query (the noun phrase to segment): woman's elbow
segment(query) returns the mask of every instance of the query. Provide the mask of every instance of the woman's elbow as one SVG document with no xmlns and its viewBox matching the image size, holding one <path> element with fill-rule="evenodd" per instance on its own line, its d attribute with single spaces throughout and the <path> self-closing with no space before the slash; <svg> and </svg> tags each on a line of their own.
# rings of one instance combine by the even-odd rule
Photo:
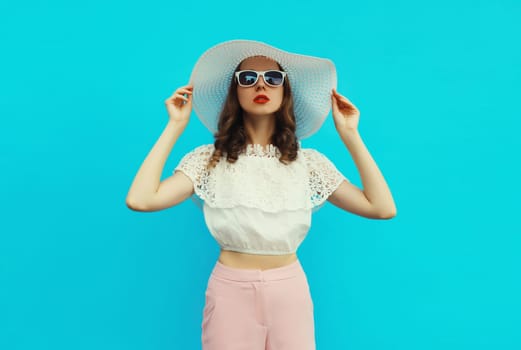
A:
<svg viewBox="0 0 521 350">
<path fill-rule="evenodd" d="M 397 212 L 396 208 L 391 209 L 393 210 L 382 211 L 379 213 L 378 218 L 383 219 L 390 219 L 394 218 L 397 214 Z"/>
<path fill-rule="evenodd" d="M 146 207 L 141 203 L 133 198 L 129 197 L 127 197 L 125 202 L 127 207 L 132 210 L 142 212 L 147 211 Z"/>
</svg>

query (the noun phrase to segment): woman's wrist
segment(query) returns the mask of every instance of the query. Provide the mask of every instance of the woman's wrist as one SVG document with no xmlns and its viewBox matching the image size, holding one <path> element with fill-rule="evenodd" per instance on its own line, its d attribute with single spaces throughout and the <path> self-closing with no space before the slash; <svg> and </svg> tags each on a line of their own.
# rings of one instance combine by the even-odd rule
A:
<svg viewBox="0 0 521 350">
<path fill-rule="evenodd" d="M 175 133 L 180 135 L 183 132 L 187 125 L 187 123 L 183 123 L 178 121 L 174 121 L 170 119 L 167 124 L 165 128 Z"/>
<path fill-rule="evenodd" d="M 359 129 L 345 129 L 347 130 L 343 130 L 340 134 L 341 139 L 345 142 L 349 142 L 351 140 L 355 138 L 360 138 L 360 134 L 358 130 Z"/>
</svg>

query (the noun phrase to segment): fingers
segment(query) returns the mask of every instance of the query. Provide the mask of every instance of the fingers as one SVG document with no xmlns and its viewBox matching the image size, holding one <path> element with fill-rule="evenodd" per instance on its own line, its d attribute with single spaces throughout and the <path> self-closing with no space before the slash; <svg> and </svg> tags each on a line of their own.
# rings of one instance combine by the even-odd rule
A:
<svg viewBox="0 0 521 350">
<path fill-rule="evenodd" d="M 179 93 L 175 93 L 172 97 L 171 100 L 172 98 L 175 99 L 179 99 L 183 100 L 187 102 L 189 101 L 188 97 L 185 97 L 184 94 Z"/>
<path fill-rule="evenodd" d="M 333 93 L 331 97 L 335 105 L 339 108 L 343 108 L 347 106 L 348 104 L 347 100 L 341 95 L 339 94 L 334 90 L 333 89 Z"/>
<path fill-rule="evenodd" d="M 181 96 L 185 95 L 189 96 L 192 95 L 193 91 L 193 88 L 189 86 L 184 86 L 186 87 L 182 87 L 176 90 L 173 95 L 178 96 L 176 95 L 181 95 Z"/>
<path fill-rule="evenodd" d="M 175 92 L 186 93 L 184 94 L 189 94 L 193 93 L 193 87 L 189 86 L 186 86 L 178 88 Z"/>
<path fill-rule="evenodd" d="M 178 105 L 179 105 L 180 100 L 184 101 L 188 103 L 189 102 L 189 98 L 184 96 L 184 94 L 180 93 L 174 93 L 174 94 L 165 100 L 165 104 L 169 104 L 172 103 Z"/>
<path fill-rule="evenodd" d="M 187 85 L 181 87 L 174 91 L 174 93 L 168 98 L 165 101 L 166 104 L 172 103 L 178 106 L 182 105 L 185 103 L 189 103 L 191 97 L 193 93 L 193 86 L 191 85 Z"/>
<path fill-rule="evenodd" d="M 346 97 L 340 94 L 336 91 L 336 89 L 331 90 L 333 91 L 333 97 L 334 95 L 337 99 L 342 100 L 346 102 L 350 102 Z"/>
<path fill-rule="evenodd" d="M 340 108 L 344 108 L 348 107 L 350 108 L 354 108 L 354 106 L 352 102 L 346 97 L 340 94 L 335 90 L 337 89 L 332 89 L 333 95 L 332 93 L 332 97 L 336 99 L 337 103 Z"/>
<path fill-rule="evenodd" d="M 345 97 L 341 95 L 334 89 L 333 88 L 331 97 L 332 99 L 332 105 L 333 111 L 338 112 L 340 112 L 346 115 L 359 115 L 359 111 L 356 106 L 352 103 Z"/>
<path fill-rule="evenodd" d="M 193 85 L 189 84 L 184 86 L 179 87 L 176 91 L 179 90 L 184 89 L 193 90 Z"/>
</svg>

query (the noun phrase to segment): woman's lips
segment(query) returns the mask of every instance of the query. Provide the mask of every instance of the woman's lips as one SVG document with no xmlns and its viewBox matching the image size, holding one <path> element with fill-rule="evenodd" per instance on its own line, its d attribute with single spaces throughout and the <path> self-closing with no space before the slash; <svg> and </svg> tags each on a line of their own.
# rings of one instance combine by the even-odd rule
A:
<svg viewBox="0 0 521 350">
<path fill-rule="evenodd" d="M 264 104 L 270 101 L 268 97 L 265 95 L 257 95 L 253 100 L 254 103 L 263 104 Z"/>
</svg>

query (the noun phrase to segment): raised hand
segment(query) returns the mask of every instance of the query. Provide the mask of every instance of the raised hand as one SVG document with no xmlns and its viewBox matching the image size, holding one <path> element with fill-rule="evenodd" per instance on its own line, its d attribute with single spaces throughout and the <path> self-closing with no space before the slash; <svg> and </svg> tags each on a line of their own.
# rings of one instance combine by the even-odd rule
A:
<svg viewBox="0 0 521 350">
<path fill-rule="evenodd" d="M 192 101 L 193 85 L 187 85 L 179 88 L 168 98 L 164 101 L 171 121 L 182 123 L 188 123 L 190 115 L 192 108 Z"/>
<path fill-rule="evenodd" d="M 336 129 L 341 134 L 344 132 L 355 131 L 357 130 L 359 121 L 360 113 L 358 109 L 345 97 L 340 94 L 334 89 L 332 91 L 332 112 Z"/>
</svg>

